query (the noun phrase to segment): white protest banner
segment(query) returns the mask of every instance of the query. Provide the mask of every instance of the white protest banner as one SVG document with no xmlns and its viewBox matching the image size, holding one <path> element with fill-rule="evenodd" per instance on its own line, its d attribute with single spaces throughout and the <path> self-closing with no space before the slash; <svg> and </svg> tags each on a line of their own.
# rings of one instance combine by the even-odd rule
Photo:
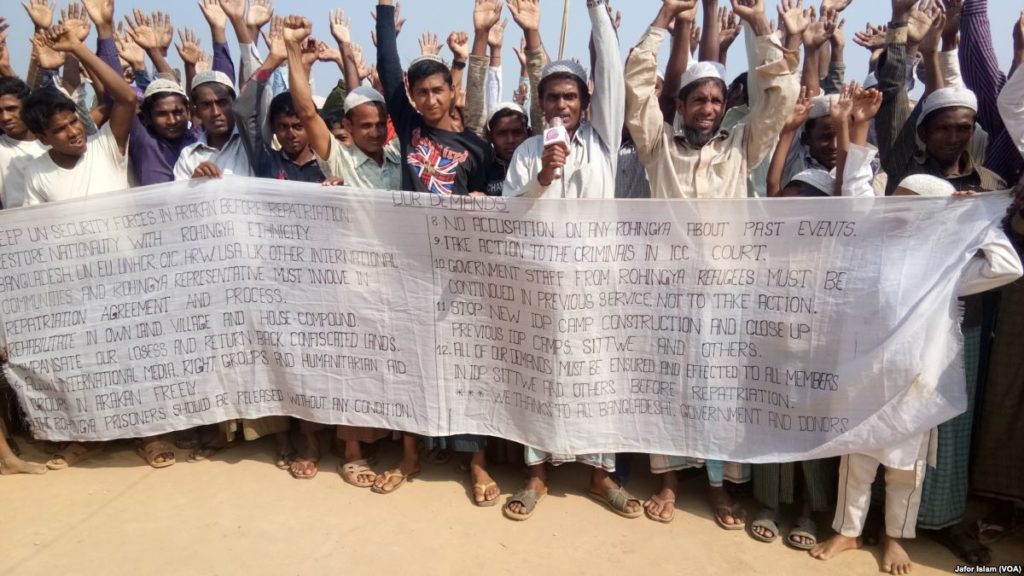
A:
<svg viewBox="0 0 1024 576">
<path fill-rule="evenodd" d="M 434 436 L 468 433 L 499 436 L 558 453 L 630 451 L 688 455 L 737 461 L 786 461 L 876 448 L 914 437 L 965 409 L 956 295 L 963 269 L 990 239 L 1009 199 L 1003 194 L 969 199 L 871 199 L 708 201 L 536 201 L 345 190 L 267 180 L 228 178 L 204 183 L 179 183 L 77 201 L 0 213 L 0 314 L 9 357 L 8 374 L 39 438 L 90 440 L 138 437 L 237 418 L 286 415 L 322 423 L 376 426 Z"/>
</svg>

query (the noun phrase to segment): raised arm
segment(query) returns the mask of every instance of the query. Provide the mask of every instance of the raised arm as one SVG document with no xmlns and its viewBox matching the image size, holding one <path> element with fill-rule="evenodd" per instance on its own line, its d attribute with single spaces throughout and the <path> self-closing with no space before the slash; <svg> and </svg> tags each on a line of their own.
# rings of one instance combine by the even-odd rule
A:
<svg viewBox="0 0 1024 576">
<path fill-rule="evenodd" d="M 795 53 L 785 50 L 771 29 L 764 11 L 764 0 L 757 0 L 749 5 L 740 5 L 736 0 L 732 0 L 734 10 L 749 26 L 756 37 L 756 50 L 749 54 L 748 67 L 751 77 L 756 77 L 759 96 L 751 98 L 751 112 L 745 125 L 743 143 L 748 167 L 757 167 L 771 150 L 786 121 L 778 111 L 792 109 L 799 96 L 799 82 L 796 76 L 797 58 Z"/>
<path fill-rule="evenodd" d="M 779 136 L 778 143 L 771 158 L 767 175 L 766 192 L 767 197 L 778 197 L 781 193 L 783 185 L 782 181 L 789 152 L 799 128 L 806 123 L 811 107 L 807 87 L 801 87 L 800 95 L 790 112 Z"/>
<path fill-rule="evenodd" d="M 591 0 L 588 5 L 596 54 L 595 67 L 593 72 L 594 88 L 591 100 L 591 122 L 594 128 L 613 155 L 617 153 L 621 141 L 625 115 L 625 103 L 624 68 L 619 52 L 618 39 L 611 19 L 602 0 Z"/>
<path fill-rule="evenodd" d="M 639 43 L 630 51 L 625 68 L 625 89 L 626 125 L 636 145 L 638 154 L 642 161 L 646 163 L 655 155 L 662 141 L 666 123 L 655 92 L 658 68 L 657 57 L 668 33 L 668 28 L 680 12 L 690 10 L 696 7 L 696 0 L 687 0 L 683 2 L 669 0 L 663 3 L 656 17 Z"/>
<path fill-rule="evenodd" d="M 104 84 L 107 93 L 112 99 L 112 105 L 109 111 L 109 127 L 121 152 L 126 153 L 132 123 L 136 110 L 136 94 L 124 80 L 119 71 L 112 68 L 84 45 L 71 31 L 64 27 L 58 25 L 46 33 L 46 40 L 50 48 L 73 54 L 92 76 L 97 78 Z"/>
<path fill-rule="evenodd" d="M 548 62 L 548 57 L 543 45 L 539 31 L 540 21 L 540 9 L 539 0 L 509 0 L 508 5 L 515 21 L 519 25 L 523 32 L 525 43 L 524 51 L 526 59 L 527 73 L 530 85 L 530 121 L 535 131 L 542 130 L 545 124 L 545 120 L 539 96 L 539 85 L 544 65 Z"/>
<path fill-rule="evenodd" d="M 332 136 L 329 128 L 316 109 L 309 83 L 310 63 L 303 58 L 303 46 L 309 39 L 312 29 L 312 24 L 308 19 L 298 16 L 290 16 L 284 21 L 283 38 L 275 36 L 273 28 L 271 36 L 272 48 L 268 61 L 280 52 L 281 42 L 286 48 L 290 91 L 296 112 L 307 132 L 309 144 L 316 155 L 323 160 L 330 155 Z"/>
<path fill-rule="evenodd" d="M 698 61 L 720 61 L 719 47 L 720 33 L 720 23 L 718 11 L 718 0 L 702 0 L 703 10 L 703 32 L 701 38 L 698 55 Z"/>
<path fill-rule="evenodd" d="M 854 94 L 851 115 L 850 140 L 844 154 L 845 158 L 842 176 L 837 178 L 837 183 L 841 183 L 841 195 L 853 197 L 860 196 L 874 196 L 872 182 L 874 175 L 871 164 L 879 151 L 868 143 L 870 127 L 882 103 L 882 95 L 875 89 L 864 90 L 857 88 Z"/>
<path fill-rule="evenodd" d="M 397 29 L 395 19 L 395 8 L 392 4 L 392 0 L 380 0 L 377 7 L 376 20 L 377 54 L 377 63 L 378 73 L 380 77 L 389 114 L 396 125 L 407 124 L 414 116 L 418 114 L 409 101 L 406 92 L 402 68 L 397 46 Z"/>
<path fill-rule="evenodd" d="M 231 57 L 226 38 L 226 31 L 227 17 L 220 5 L 219 0 L 201 0 L 200 8 L 210 28 L 212 39 L 213 62 L 212 66 L 214 70 L 222 72 L 232 79 L 236 78 L 235 66 Z"/>
<path fill-rule="evenodd" d="M 351 33 L 351 22 L 343 10 L 335 10 L 330 13 L 330 28 L 342 57 L 343 67 L 343 74 L 346 90 L 351 90 L 358 86 L 361 82 L 352 42 Z"/>
<path fill-rule="evenodd" d="M 696 16 L 697 5 L 694 1 L 691 8 L 682 10 L 677 14 L 674 25 L 669 25 L 672 29 L 672 41 L 666 69 L 662 93 L 659 99 L 659 105 L 665 123 L 673 124 L 676 113 L 676 100 L 680 87 L 680 81 L 688 66 L 691 55 L 691 36 Z"/>
<path fill-rule="evenodd" d="M 1024 156 L 1024 68 L 1018 67 L 1004 86 L 998 98 L 999 109 L 1007 130 L 1008 137 L 1013 143 L 1020 154 Z M 1015 44 L 1024 48 L 1024 35 L 1015 33 Z M 1019 25 L 1024 30 L 1024 13 L 1022 13 Z"/>
</svg>

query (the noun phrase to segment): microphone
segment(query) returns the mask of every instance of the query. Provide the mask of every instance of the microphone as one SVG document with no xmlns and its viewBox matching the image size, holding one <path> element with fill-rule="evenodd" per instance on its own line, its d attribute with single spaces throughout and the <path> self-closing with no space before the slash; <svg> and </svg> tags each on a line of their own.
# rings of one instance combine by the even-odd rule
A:
<svg viewBox="0 0 1024 576">
<path fill-rule="evenodd" d="M 545 148 L 561 143 L 569 147 L 569 138 L 567 130 L 563 125 L 562 117 L 556 117 L 550 121 L 550 127 L 544 131 L 543 143 Z M 554 171 L 555 176 L 560 178 L 562 175 L 562 167 L 557 167 Z"/>
</svg>

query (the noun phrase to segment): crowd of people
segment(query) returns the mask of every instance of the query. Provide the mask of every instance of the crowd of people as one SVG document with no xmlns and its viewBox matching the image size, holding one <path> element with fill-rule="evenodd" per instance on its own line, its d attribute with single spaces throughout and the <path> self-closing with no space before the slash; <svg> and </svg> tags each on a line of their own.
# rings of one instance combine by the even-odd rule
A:
<svg viewBox="0 0 1024 576">
<path fill-rule="evenodd" d="M 1024 163 L 1024 17 L 1013 25 L 1014 62 L 1008 74 L 998 68 L 986 0 L 892 0 L 890 21 L 852 35 L 869 56 L 871 74 L 860 83 L 846 80 L 844 13 L 853 0 L 823 0 L 819 7 L 783 0 L 771 18 L 762 0 L 662 0 L 652 22 L 623 62 L 620 55 L 619 20 L 604 0 L 588 0 L 591 63 L 550 59 L 540 34 L 541 0 L 508 0 L 507 9 L 523 34 L 517 54 L 521 81 L 503 101 L 501 53 L 506 31 L 504 0 L 471 0 L 473 33 L 453 32 L 447 38 L 450 63 L 436 34 L 423 34 L 420 53 L 404 70 L 396 39 L 405 22 L 393 0 L 380 0 L 375 13 L 376 66 L 353 40 L 350 19 L 340 10 L 324 16 L 334 44 L 312 38 L 313 21 L 300 15 L 275 16 L 271 0 L 208 0 L 198 3 L 212 34 L 212 57 L 192 30 L 179 29 L 176 47 L 184 74 L 167 61 L 175 33 L 168 15 L 134 10 L 117 15 L 113 0 L 82 0 L 56 12 L 49 0 L 27 0 L 23 6 L 35 30 L 27 75 L 21 79 L 11 66 L 4 18 L 0 25 L 0 204 L 14 208 L 180 180 L 230 175 L 437 194 L 518 196 L 532 198 L 711 198 L 970 195 L 1005 191 L 1019 184 Z M 620 516 L 672 522 L 683 469 L 704 467 L 715 523 L 768 543 L 781 537 L 782 512 L 795 503 L 795 526 L 783 540 L 823 561 L 881 537 L 883 570 L 906 574 L 912 564 L 901 542 L 921 529 L 971 565 L 990 561 L 989 544 L 1024 522 L 1024 450 L 1024 429 L 1015 418 L 1024 405 L 1023 360 L 1015 349 L 1024 330 L 1024 282 L 985 294 L 1001 263 L 1018 259 L 979 255 L 983 272 L 961 287 L 968 410 L 921 439 L 912 469 L 894 468 L 886 455 L 851 454 L 838 459 L 752 465 L 661 455 L 648 457 L 661 488 L 644 500 L 625 490 L 624 454 L 551 454 L 530 447 L 510 449 L 504 440 L 474 436 L 430 440 L 383 430 L 338 425 L 335 434 L 343 455 L 339 473 L 347 484 L 389 495 L 421 471 L 421 443 L 434 445 L 431 458 L 463 453 L 477 506 L 497 505 L 501 490 L 488 471 L 489 455 L 519 451 L 528 471 L 525 484 L 501 505 L 506 518 L 529 519 L 547 493 L 549 465 L 577 461 L 593 468 L 588 494 Z M 205 460 L 241 441 L 272 435 L 277 438 L 276 465 L 301 480 L 317 476 L 323 425 L 274 416 L 135 441 L 141 458 L 158 469 L 175 464 L 175 447 L 190 451 L 189 461 Z M 102 443 L 71 443 L 44 465 L 22 461 L 0 434 L 0 473 L 39 473 L 72 467 L 102 449 Z M 1011 255 L 1024 247 L 1024 189 L 1018 186 L 1003 225 Z M 400 436 L 403 456 L 392 469 L 376 471 L 368 454 L 375 442 Z M 314 97 L 309 77 L 316 63 L 335 64 L 342 77 L 327 99 Z M 747 71 L 729 81 L 724 72 L 731 46 L 743 34 Z M 968 527 L 964 514 L 970 493 L 989 498 L 991 513 Z M 750 518 L 726 486 L 750 483 L 757 507 Z M 886 502 L 869 515 L 876 475 Z M 835 514 L 830 538 L 814 521 L 821 514 Z M 565 139 L 546 142 L 544 129 L 563 126 Z M 226 41 L 229 23 L 239 44 L 236 62 Z M 667 40 L 671 51 L 662 74 L 657 55 Z M 95 50 L 86 45 L 95 28 Z M 911 99 L 919 82 L 924 95 Z"/>
</svg>

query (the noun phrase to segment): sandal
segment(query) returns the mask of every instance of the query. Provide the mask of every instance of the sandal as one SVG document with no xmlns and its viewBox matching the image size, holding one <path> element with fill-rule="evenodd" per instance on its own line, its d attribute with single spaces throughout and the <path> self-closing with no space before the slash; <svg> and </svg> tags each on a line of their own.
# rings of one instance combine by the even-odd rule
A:
<svg viewBox="0 0 1024 576">
<path fill-rule="evenodd" d="M 375 482 L 371 489 L 372 492 L 379 494 L 391 494 L 398 490 L 406 481 L 410 481 L 421 473 L 419 470 L 405 474 L 399 469 L 394 469 L 386 472 L 382 475 L 378 475 L 378 480 L 383 476 L 383 483 L 378 486 Z M 389 483 L 394 478 L 398 478 L 399 482 L 393 486 L 390 490 L 384 490 L 383 486 Z"/>
<path fill-rule="evenodd" d="M 103 444 L 98 442 L 83 443 L 75 442 L 66 446 L 60 453 L 56 454 L 49 460 L 46 463 L 47 468 L 51 470 L 63 470 L 82 462 L 99 453 L 103 450 Z"/>
<path fill-rule="evenodd" d="M 776 511 L 769 508 L 764 508 L 759 513 L 751 525 L 750 535 L 754 539 L 766 543 L 772 543 L 777 539 L 780 531 L 778 525 L 778 515 Z M 758 528 L 770 532 L 772 536 L 766 536 L 755 531 Z"/>
<path fill-rule="evenodd" d="M 675 510 L 675 500 L 670 501 L 666 499 L 661 499 L 656 495 L 652 495 L 648 502 L 653 502 L 658 505 L 664 510 L 664 506 L 669 506 L 671 511 L 670 516 L 666 518 L 660 515 L 652 514 L 646 506 L 644 506 L 644 512 L 649 519 L 659 522 L 668 524 L 674 520 Z"/>
<path fill-rule="evenodd" d="M 537 505 L 548 493 L 547 489 L 540 491 L 534 490 L 522 489 L 515 494 L 509 497 L 503 507 L 503 514 L 505 517 L 515 521 L 524 521 L 529 519 L 534 514 Z M 513 503 L 520 503 L 525 510 L 524 512 L 514 512 L 509 509 L 509 505 Z"/>
<path fill-rule="evenodd" d="M 625 518 L 632 519 L 638 518 L 644 514 L 644 512 L 641 501 L 630 494 L 622 487 L 607 490 L 602 493 L 591 490 L 589 493 L 590 498 L 596 501 L 604 504 L 612 511 Z M 627 511 L 628 502 L 635 501 L 640 505 L 638 510 L 631 512 Z"/>
<path fill-rule="evenodd" d="M 158 440 L 147 441 L 143 440 L 139 441 L 135 447 L 136 453 L 152 467 L 158 469 L 169 467 L 176 463 L 175 455 L 173 446 L 167 441 L 158 439 Z"/>
<path fill-rule="evenodd" d="M 805 516 L 798 519 L 795 527 L 786 537 L 785 541 L 787 545 L 796 549 L 808 551 L 814 548 L 817 544 L 817 526 L 814 520 Z M 794 537 L 801 537 L 811 542 L 799 542 Z"/>
<path fill-rule="evenodd" d="M 473 501 L 476 506 L 481 507 L 491 507 L 496 505 L 498 497 L 500 497 L 500 492 L 492 499 L 486 499 L 486 494 L 487 490 L 493 487 L 495 488 L 499 485 L 494 481 L 484 484 L 480 484 L 478 483 L 473 485 Z M 476 494 L 480 494 L 484 499 L 480 501 L 476 500 Z"/>
<path fill-rule="evenodd" d="M 346 463 L 339 463 L 339 473 L 345 482 L 353 486 L 360 488 L 371 488 L 375 483 L 377 474 L 370 468 L 366 459 L 361 459 Z M 361 482 L 357 479 L 362 475 L 373 475 L 375 480 Z"/>
<path fill-rule="evenodd" d="M 221 451 L 235 446 L 235 441 L 217 441 L 205 445 L 201 445 L 191 451 L 187 457 L 188 463 L 194 463 L 207 461 L 214 455 Z"/>
<path fill-rule="evenodd" d="M 735 503 L 731 505 L 716 505 L 714 508 L 715 522 L 722 528 L 726 530 L 743 530 L 746 526 L 745 520 L 734 524 L 729 524 L 725 522 L 724 517 L 729 516 L 736 520 L 743 520 L 742 516 L 743 508 L 738 504 Z"/>
</svg>

